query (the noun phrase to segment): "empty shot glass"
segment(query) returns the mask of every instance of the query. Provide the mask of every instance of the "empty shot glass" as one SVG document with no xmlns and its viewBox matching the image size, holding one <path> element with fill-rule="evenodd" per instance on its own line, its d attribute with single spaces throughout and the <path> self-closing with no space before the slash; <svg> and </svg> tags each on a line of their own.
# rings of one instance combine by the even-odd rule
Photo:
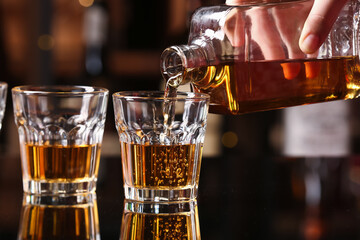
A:
<svg viewBox="0 0 360 240">
<path fill-rule="evenodd" d="M 118 92 L 113 94 L 115 121 L 119 135 L 123 172 L 125 198 L 138 201 L 164 202 L 189 200 L 197 198 L 203 144 L 206 128 L 209 98 L 207 94 L 178 92 L 176 97 L 164 97 L 164 92 L 158 91 L 144 91 L 142 92 Z"/>
<path fill-rule="evenodd" d="M 103 88 L 83 86 L 20 86 L 12 89 L 14 113 L 19 135 L 24 192 L 32 194 L 68 194 L 95 192 L 100 158 L 100 152 L 104 129 L 108 97 L 108 90 Z"/>
</svg>

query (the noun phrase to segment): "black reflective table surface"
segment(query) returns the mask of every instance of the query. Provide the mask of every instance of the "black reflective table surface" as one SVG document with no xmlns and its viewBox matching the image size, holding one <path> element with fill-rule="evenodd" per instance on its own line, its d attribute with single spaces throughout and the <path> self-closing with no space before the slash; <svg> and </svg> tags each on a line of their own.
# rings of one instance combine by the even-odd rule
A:
<svg viewBox="0 0 360 240">
<path fill-rule="evenodd" d="M 95 221 L 99 229 L 93 228 L 88 231 L 98 231 L 100 239 L 135 239 L 142 232 L 147 231 L 140 223 L 156 225 L 158 233 L 167 228 L 167 232 L 177 228 L 188 231 L 198 224 L 200 239 L 212 240 L 217 239 L 360 239 L 360 155 L 344 158 L 315 158 L 253 157 L 244 157 L 230 151 L 217 158 L 203 158 L 196 211 L 168 219 L 154 215 L 152 219 L 146 219 L 131 213 L 131 210 L 139 209 L 125 202 L 123 196 L 120 158 L 102 158 L 98 183 L 95 199 L 96 203 L 88 205 L 84 204 L 77 209 L 58 211 L 55 207 L 48 210 L 40 209 L 39 205 L 23 204 L 20 167 L 3 164 L 1 175 L 0 192 L 0 239 L 15 239 L 26 231 L 41 231 L 57 221 L 58 230 L 64 233 L 63 238 L 59 237 L 53 239 L 67 239 L 69 234 L 83 231 L 84 224 Z M 186 236 L 173 232 L 168 239 L 187 239 Z M 121 231 L 123 221 L 123 228 L 134 232 L 126 237 Z M 21 160 L 15 158 L 5 160 L 6 156 L 1 156 L 2 163 Z M 76 239 L 88 239 L 86 235 L 78 234 Z M 49 233 L 45 239 L 56 233 Z M 28 237 L 23 239 L 42 239 Z M 189 207 L 184 207 L 185 211 L 189 211 Z M 189 227 L 185 224 L 194 224 Z M 124 223 L 123 219 L 129 222 Z"/>
</svg>

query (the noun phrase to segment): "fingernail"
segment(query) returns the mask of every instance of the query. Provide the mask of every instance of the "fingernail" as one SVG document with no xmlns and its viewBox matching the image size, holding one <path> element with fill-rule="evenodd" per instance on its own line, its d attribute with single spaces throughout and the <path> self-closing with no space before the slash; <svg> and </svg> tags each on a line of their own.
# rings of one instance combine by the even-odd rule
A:
<svg viewBox="0 0 360 240">
<path fill-rule="evenodd" d="M 303 40 L 300 46 L 301 50 L 305 53 L 309 54 L 313 53 L 318 50 L 319 46 L 319 38 L 318 36 L 314 34 L 310 34 Z"/>
</svg>

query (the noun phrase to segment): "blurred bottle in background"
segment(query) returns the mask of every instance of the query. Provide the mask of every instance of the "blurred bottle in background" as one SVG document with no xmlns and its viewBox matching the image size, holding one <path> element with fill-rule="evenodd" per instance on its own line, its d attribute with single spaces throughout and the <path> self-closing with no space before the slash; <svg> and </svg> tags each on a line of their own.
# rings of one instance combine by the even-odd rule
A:
<svg viewBox="0 0 360 240">
<path fill-rule="evenodd" d="M 353 228 L 354 214 L 343 214 L 348 211 L 356 212 L 356 204 L 355 197 L 350 190 L 349 172 L 351 161 L 352 148 L 351 147 L 352 140 L 351 127 L 351 101 L 335 101 L 331 102 L 283 109 L 284 138 L 283 147 L 283 152 L 286 160 L 296 163 L 297 167 L 292 168 L 292 184 L 294 196 L 299 200 L 303 200 L 305 205 L 303 223 L 303 229 L 299 229 L 302 233 L 305 239 L 322 239 L 332 234 L 332 231 L 339 231 L 339 223 L 331 220 L 337 216 L 342 216 L 344 222 L 348 224 L 348 233 L 349 239 L 353 239 L 355 232 Z M 331 224 L 336 224 L 332 230 Z M 302 187 L 304 191 L 299 191 Z"/>
<path fill-rule="evenodd" d="M 91 6 L 85 9 L 84 18 L 84 37 L 86 50 L 85 53 L 85 63 L 86 75 L 85 79 L 84 84 L 98 85 L 104 84 L 106 81 L 105 77 L 106 71 L 106 49 L 108 37 L 109 23 L 109 17 L 108 8 L 106 2 L 102 0 L 96 0 Z"/>
<path fill-rule="evenodd" d="M 349 156 L 351 149 L 350 120 L 350 102 L 341 101 L 332 102 L 319 104 L 302 106 L 284 109 L 284 153 L 286 156 L 297 157 L 316 158 L 323 157 L 344 157 Z"/>
</svg>

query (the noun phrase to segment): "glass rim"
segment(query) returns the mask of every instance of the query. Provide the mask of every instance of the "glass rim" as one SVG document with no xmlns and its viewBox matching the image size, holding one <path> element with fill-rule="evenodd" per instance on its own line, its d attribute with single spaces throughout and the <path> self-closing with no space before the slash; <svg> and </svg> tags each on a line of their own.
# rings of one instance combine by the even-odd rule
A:
<svg viewBox="0 0 360 240">
<path fill-rule="evenodd" d="M 211 96 L 205 93 L 191 92 L 177 91 L 177 96 L 173 97 L 166 97 L 165 99 L 164 93 L 165 95 L 165 91 L 159 91 L 155 90 L 155 91 L 150 90 L 148 91 L 121 91 L 113 93 L 113 98 L 116 99 L 138 100 L 173 100 L 177 101 L 182 100 L 209 100 Z"/>
<path fill-rule="evenodd" d="M 108 89 L 101 87 L 92 86 L 74 85 L 20 85 L 22 86 L 17 86 L 12 88 L 12 93 L 16 93 L 28 95 L 32 94 L 41 95 L 78 95 L 91 94 L 108 93 L 109 91 Z M 73 91 L 75 90 L 84 90 L 82 91 Z"/>
</svg>

